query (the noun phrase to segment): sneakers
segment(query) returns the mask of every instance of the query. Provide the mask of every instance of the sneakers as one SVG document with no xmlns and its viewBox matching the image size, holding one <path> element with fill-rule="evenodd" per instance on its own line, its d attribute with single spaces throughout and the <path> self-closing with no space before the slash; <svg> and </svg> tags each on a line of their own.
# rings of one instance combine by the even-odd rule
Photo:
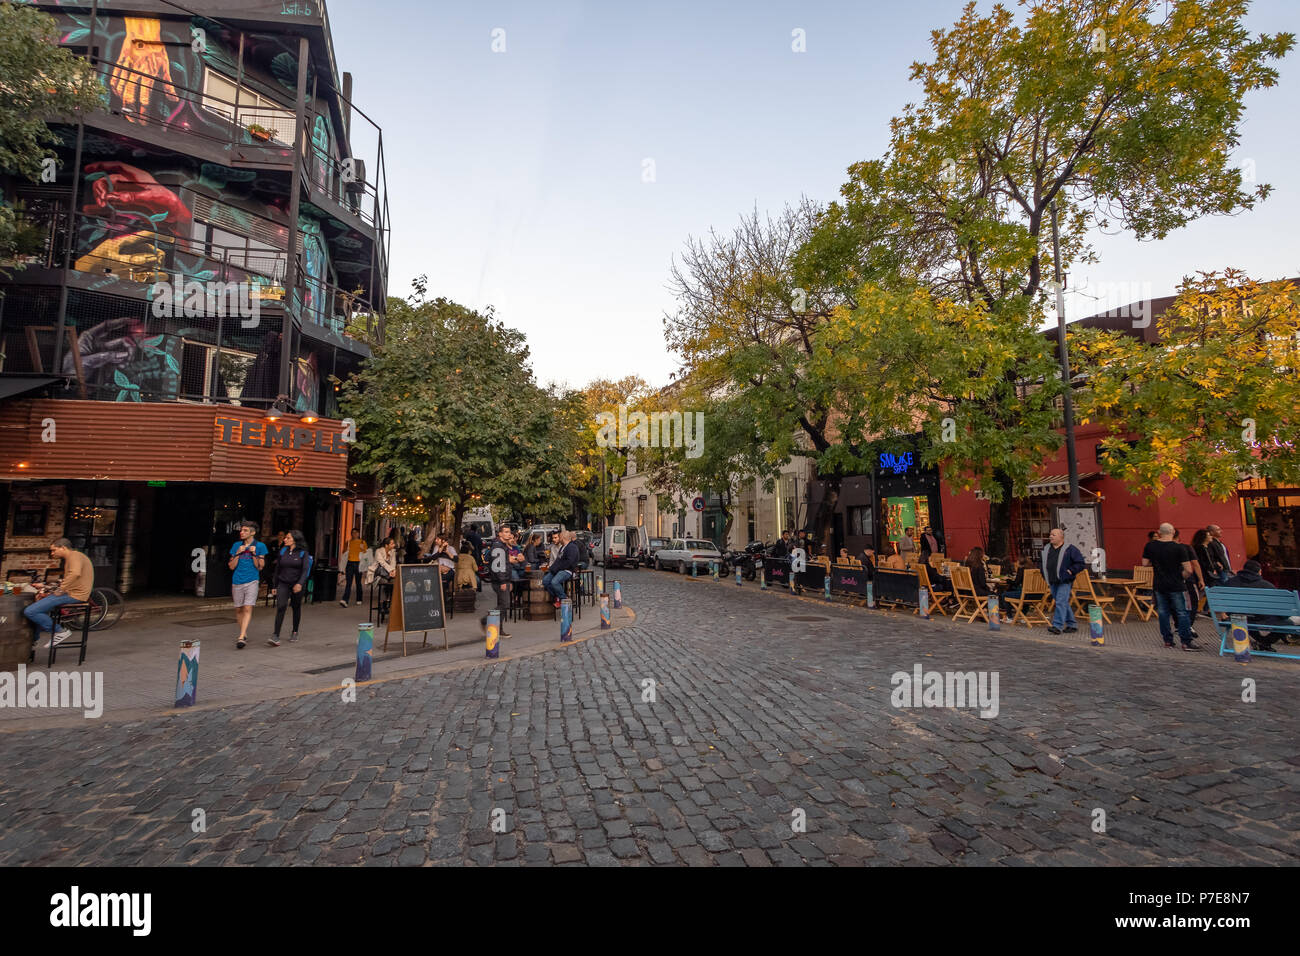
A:
<svg viewBox="0 0 1300 956">
<path fill-rule="evenodd" d="M 1063 629 L 1063 633 L 1075 633 L 1079 631 L 1078 627 L 1072 626 L 1068 626 Z"/>
<path fill-rule="evenodd" d="M 359 599 L 355 601 L 355 605 L 353 606 L 360 607 L 362 603 L 360 599 Z"/>
<path fill-rule="evenodd" d="M 61 628 L 53 633 L 52 638 L 41 646 L 41 649 L 48 649 L 53 646 L 57 647 L 71 636 L 71 631 L 65 628 Z"/>
<path fill-rule="evenodd" d="M 341 600 L 338 602 L 340 607 L 344 607 L 345 609 L 348 605 L 348 602 L 345 600 Z"/>
<path fill-rule="evenodd" d="M 1050 626 L 1047 628 L 1047 632 L 1054 635 L 1058 635 L 1062 633 L 1062 630 L 1054 626 Z"/>
<path fill-rule="evenodd" d="M 553 606 L 558 610 L 561 606 L 561 601 L 558 599 L 556 599 Z"/>
<path fill-rule="evenodd" d="M 242 650 L 246 645 L 246 640 L 243 636 L 237 639 L 236 648 Z"/>
<path fill-rule="evenodd" d="M 296 631 L 291 633 L 290 642 L 295 644 L 298 640 L 298 634 Z"/>
<path fill-rule="evenodd" d="M 268 646 L 277 647 L 282 646 L 278 636 L 273 636 L 267 640 Z"/>
</svg>

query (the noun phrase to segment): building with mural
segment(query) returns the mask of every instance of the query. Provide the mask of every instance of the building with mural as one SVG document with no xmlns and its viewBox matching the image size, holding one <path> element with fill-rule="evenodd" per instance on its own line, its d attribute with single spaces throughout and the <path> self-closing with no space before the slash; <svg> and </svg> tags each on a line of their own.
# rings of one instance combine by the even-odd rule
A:
<svg viewBox="0 0 1300 956">
<path fill-rule="evenodd" d="M 345 430 L 337 404 L 338 385 L 382 340 L 390 242 L 381 131 L 351 99 L 352 76 L 338 71 L 326 9 L 318 0 L 197 0 L 187 8 L 155 0 L 135 0 L 127 10 L 116 4 L 32 3 L 57 19 L 62 45 L 93 62 L 106 90 L 104 109 L 59 126 L 58 169 L 52 182 L 0 181 L 0 186 L 42 240 L 0 277 L 0 483 L 5 576 L 48 562 L 48 541 L 63 534 L 91 556 L 98 581 L 129 591 L 182 592 L 196 588 L 194 549 L 223 556 L 243 518 L 259 522 L 264 537 L 293 528 L 304 531 L 318 556 L 334 554 L 355 513 Z M 224 561 L 207 560 L 206 595 L 222 594 Z"/>
</svg>

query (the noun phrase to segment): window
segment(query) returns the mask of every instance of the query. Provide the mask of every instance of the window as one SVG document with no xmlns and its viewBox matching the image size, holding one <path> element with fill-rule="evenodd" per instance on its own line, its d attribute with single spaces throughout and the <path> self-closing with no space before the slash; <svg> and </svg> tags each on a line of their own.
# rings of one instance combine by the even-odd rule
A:
<svg viewBox="0 0 1300 956">
<path fill-rule="evenodd" d="M 849 530 L 847 534 L 857 536 L 869 536 L 873 534 L 872 510 L 868 505 L 848 508 Z"/>
<path fill-rule="evenodd" d="M 217 350 L 214 345 L 183 339 L 181 397 L 185 400 L 206 402 L 217 401 L 240 405 L 249 374 L 256 359 L 254 354 L 227 349 Z"/>
<path fill-rule="evenodd" d="M 209 68 L 205 69 L 203 107 L 230 119 L 235 119 L 236 99 L 238 100 L 238 123 L 246 128 L 259 126 L 269 131 L 273 140 L 284 145 L 293 145 L 296 116 L 294 112 L 285 108 L 279 103 L 245 86 L 238 88 L 233 80 L 220 73 Z"/>
</svg>

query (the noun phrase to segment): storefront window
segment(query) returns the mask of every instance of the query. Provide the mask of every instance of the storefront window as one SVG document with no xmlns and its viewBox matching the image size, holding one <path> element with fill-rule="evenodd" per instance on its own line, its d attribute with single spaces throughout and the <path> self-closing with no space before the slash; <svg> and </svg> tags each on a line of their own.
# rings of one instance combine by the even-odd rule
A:
<svg viewBox="0 0 1300 956">
<path fill-rule="evenodd" d="M 916 497 L 890 497 L 882 499 L 882 512 L 884 516 L 886 540 L 895 546 L 905 538 L 911 538 L 915 550 L 919 548 L 919 539 L 922 528 L 931 525 L 928 497 L 918 496 Z"/>
</svg>

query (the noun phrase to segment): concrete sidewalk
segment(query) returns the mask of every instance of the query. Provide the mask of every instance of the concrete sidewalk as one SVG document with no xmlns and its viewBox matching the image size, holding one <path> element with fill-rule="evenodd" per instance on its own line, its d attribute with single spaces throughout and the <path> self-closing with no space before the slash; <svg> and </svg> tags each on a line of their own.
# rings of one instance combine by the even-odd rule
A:
<svg viewBox="0 0 1300 956">
<path fill-rule="evenodd" d="M 170 714 L 182 715 L 216 708 L 341 689 L 343 679 L 354 678 L 357 625 L 368 620 L 365 606 L 342 608 L 336 603 L 304 607 L 299 642 L 288 642 L 291 618 L 283 625 L 280 648 L 266 645 L 274 620 L 274 609 L 259 605 L 254 612 L 247 646 L 241 651 L 234 646 L 238 631 L 232 606 L 228 602 L 219 609 L 195 607 L 193 614 L 131 615 L 110 630 L 91 632 L 85 665 L 77 666 L 77 648 L 59 652 L 52 670 L 56 673 L 103 673 L 103 720 L 118 722 Z M 512 637 L 500 641 L 500 658 L 487 660 L 479 620 L 494 603 L 491 590 L 479 593 L 475 612 L 455 615 L 446 631 L 450 649 L 444 650 L 443 631 L 429 631 L 423 648 L 421 631 L 408 633 L 404 658 L 400 633 L 390 634 L 384 651 L 385 625 L 376 625 L 372 682 L 496 662 L 538 653 L 560 646 L 558 620 L 506 622 L 505 629 Z M 0 706 L 0 732 L 86 724 L 83 708 L 35 708 Z M 177 710 L 173 707 L 180 642 L 200 641 L 196 706 Z M 573 623 L 573 640 L 584 640 L 602 633 L 598 605 L 584 605 Z M 611 600 L 611 625 L 615 629 L 636 620 L 628 606 L 614 611 Z M 37 650 L 36 663 L 27 665 L 27 673 L 46 672 L 47 651 Z"/>
</svg>

